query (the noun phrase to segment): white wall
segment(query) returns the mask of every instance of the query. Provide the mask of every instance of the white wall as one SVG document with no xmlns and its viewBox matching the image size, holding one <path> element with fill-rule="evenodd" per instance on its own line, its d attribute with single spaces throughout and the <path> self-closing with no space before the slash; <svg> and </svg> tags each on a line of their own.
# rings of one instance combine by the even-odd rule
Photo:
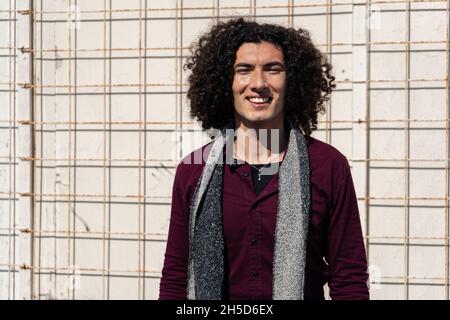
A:
<svg viewBox="0 0 450 320">
<path fill-rule="evenodd" d="M 318 48 L 329 54 L 338 83 L 326 114 L 314 136 L 335 146 L 346 155 L 352 168 L 370 264 L 372 299 L 448 299 L 445 278 L 449 276 L 448 233 L 448 131 L 445 120 L 448 116 L 448 34 L 448 2 L 373 3 L 370 15 L 365 1 L 334 1 L 329 8 L 326 1 L 230 1 L 226 0 L 192 1 L 47 0 L 35 1 L 34 31 L 29 27 L 29 16 L 16 13 L 20 6 L 13 1 L 0 2 L 0 177 L 0 298 L 85 299 L 157 299 L 170 210 L 171 190 L 176 163 L 183 156 L 207 141 L 204 135 L 192 133 L 200 128 L 189 119 L 182 68 L 188 45 L 220 16 L 253 15 L 260 22 L 270 22 L 309 29 Z M 30 82 L 34 77 L 35 91 L 21 88 L 16 84 Z M 35 128 L 17 121 L 31 118 L 34 109 Z M 20 52 L 17 48 L 33 46 L 34 54 Z M 33 162 L 15 157 L 36 157 L 34 172 Z M 35 135 L 36 147 L 33 156 L 31 133 Z M 35 231 L 33 235 L 22 230 L 27 228 Z M 69 17 L 71 7 L 77 14 Z M 29 42 L 31 32 L 35 43 Z M 34 193 L 34 198 L 22 193 Z"/>
</svg>

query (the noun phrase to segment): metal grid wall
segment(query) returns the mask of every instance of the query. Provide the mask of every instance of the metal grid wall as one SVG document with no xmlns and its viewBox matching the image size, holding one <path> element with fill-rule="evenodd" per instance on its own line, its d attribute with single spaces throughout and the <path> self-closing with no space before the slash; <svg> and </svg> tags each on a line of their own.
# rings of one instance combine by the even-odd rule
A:
<svg viewBox="0 0 450 320">
<path fill-rule="evenodd" d="M 16 245 L 13 227 L 15 219 L 17 200 L 15 196 L 15 175 L 17 164 L 15 160 L 15 154 L 17 131 L 17 127 L 15 124 L 15 111 L 14 106 L 16 99 L 16 93 L 15 64 L 17 56 L 15 48 L 15 34 L 17 18 L 12 2 L 8 3 L 2 3 L 1 10 L 4 10 L 0 16 L 0 28 L 2 35 L 0 39 L 0 63 L 2 70 L 0 74 L 0 173 L 0 184 L 1 188 L 0 199 L 0 253 L 0 266 L 1 264 L 0 283 L 1 287 L 0 298 L 6 298 L 14 293 L 14 269 L 8 267 L 15 264 L 14 253 L 14 249 Z"/>
<path fill-rule="evenodd" d="M 20 190 L 29 191 L 32 180 L 31 167 L 29 163 L 20 162 L 18 154 L 30 154 L 32 142 L 32 133 L 29 127 L 24 127 L 20 125 L 19 119 L 30 119 L 31 96 L 28 89 L 20 90 L 31 82 L 30 76 L 32 68 L 32 61 L 28 55 L 23 52 L 18 44 L 22 42 L 27 43 L 31 40 L 30 33 L 31 25 L 29 16 L 22 14 L 22 6 L 12 1 L 0 1 L 0 8 L 0 149 L 0 289 L 0 298 L 4 299 L 13 297 L 22 298 L 30 298 L 29 291 L 19 284 L 29 281 L 29 272 L 21 272 L 20 262 L 30 262 L 31 256 L 30 245 L 33 240 L 29 231 L 31 206 L 30 200 L 21 197 Z"/>
<path fill-rule="evenodd" d="M 349 159 L 356 188 L 370 266 L 372 299 L 449 299 L 449 218 L 448 211 L 449 177 L 448 117 L 449 103 L 449 1 L 357 1 L 187 0 L 154 1 L 146 0 L 38 0 L 22 1 L 2 0 L 0 7 L 0 220 L 0 298 L 65 299 L 157 299 L 170 210 L 171 188 L 176 165 L 183 156 L 208 141 L 187 115 L 186 74 L 181 70 L 191 41 L 218 19 L 241 16 L 310 30 L 314 41 L 333 63 L 338 86 L 314 136 L 335 146 Z"/>
</svg>

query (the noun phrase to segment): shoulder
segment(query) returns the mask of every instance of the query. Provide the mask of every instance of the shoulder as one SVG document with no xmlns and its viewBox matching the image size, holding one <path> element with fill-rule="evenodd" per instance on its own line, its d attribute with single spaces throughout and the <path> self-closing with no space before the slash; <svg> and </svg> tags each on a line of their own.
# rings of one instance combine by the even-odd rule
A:
<svg viewBox="0 0 450 320">
<path fill-rule="evenodd" d="M 327 208 L 330 209 L 334 206 L 340 194 L 346 194 L 347 188 L 353 188 L 351 170 L 346 156 L 337 149 L 329 144 L 309 136 L 307 139 L 309 160 L 310 164 L 311 185 L 313 189 L 313 193 L 317 191 L 326 198 Z"/>
<path fill-rule="evenodd" d="M 175 179 L 175 183 L 186 188 L 189 186 L 193 185 L 195 186 L 201 174 L 207 159 L 207 157 L 212 146 L 212 141 L 195 150 L 190 153 L 183 158 L 177 165 Z"/>
<path fill-rule="evenodd" d="M 309 155 L 311 164 L 316 163 L 327 164 L 337 166 L 341 166 L 345 167 L 348 166 L 348 161 L 345 155 L 343 154 L 337 149 L 333 146 L 329 144 L 312 137 L 307 137 L 306 140 L 307 140 L 308 150 Z"/>
<path fill-rule="evenodd" d="M 350 167 L 346 156 L 333 146 L 329 144 L 312 137 L 307 137 L 308 152 L 310 165 L 311 174 L 314 180 L 324 183 L 331 183 L 332 185 L 339 184 L 346 180 L 351 174 Z"/>
</svg>

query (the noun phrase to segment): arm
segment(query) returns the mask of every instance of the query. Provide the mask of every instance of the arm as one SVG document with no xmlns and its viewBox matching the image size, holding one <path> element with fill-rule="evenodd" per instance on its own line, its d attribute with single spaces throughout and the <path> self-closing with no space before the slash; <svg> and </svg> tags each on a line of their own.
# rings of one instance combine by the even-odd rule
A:
<svg viewBox="0 0 450 320">
<path fill-rule="evenodd" d="M 330 275 L 329 282 L 331 299 L 335 300 L 364 300 L 369 299 L 369 292 L 367 284 L 368 277 L 366 256 L 363 239 L 356 196 L 349 166 L 346 158 L 344 157 L 343 161 L 338 161 L 333 166 L 333 175 L 332 206 L 330 212 L 328 235 L 328 256 Z"/>
<path fill-rule="evenodd" d="M 189 249 L 188 251 L 189 243 L 188 235 L 189 221 L 189 211 L 188 200 L 186 199 L 185 180 L 182 170 L 183 165 L 181 163 L 177 169 L 173 186 L 170 224 L 167 243 L 164 263 L 160 285 L 160 300 L 175 300 L 186 299 L 187 279 L 187 268 Z"/>
</svg>

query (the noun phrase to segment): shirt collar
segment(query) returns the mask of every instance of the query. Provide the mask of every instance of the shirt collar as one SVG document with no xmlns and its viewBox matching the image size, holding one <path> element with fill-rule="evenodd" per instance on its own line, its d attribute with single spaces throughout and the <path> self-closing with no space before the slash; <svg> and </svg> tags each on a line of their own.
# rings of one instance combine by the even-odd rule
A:
<svg viewBox="0 0 450 320">
<path fill-rule="evenodd" d="M 243 165 L 247 164 L 246 163 L 245 161 L 236 159 L 233 156 L 233 163 L 229 164 L 228 164 L 231 170 L 232 171 L 234 172 L 235 170 Z M 306 144 L 308 146 L 309 146 L 311 142 L 311 138 L 305 136 Z M 224 145 L 223 153 L 224 151 L 224 155 L 226 155 L 226 148 Z M 223 158 L 226 159 L 226 157 Z"/>
</svg>

